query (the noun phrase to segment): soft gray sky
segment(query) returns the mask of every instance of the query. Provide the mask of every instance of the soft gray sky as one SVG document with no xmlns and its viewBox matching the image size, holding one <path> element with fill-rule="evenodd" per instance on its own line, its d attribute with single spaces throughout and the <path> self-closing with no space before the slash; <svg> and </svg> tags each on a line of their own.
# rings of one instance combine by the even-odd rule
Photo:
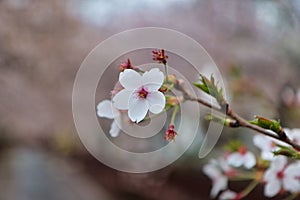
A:
<svg viewBox="0 0 300 200">
<path fill-rule="evenodd" d="M 125 14 L 128 14 L 143 10 L 154 10 L 159 13 L 159 11 L 164 11 L 168 6 L 176 4 L 185 5 L 189 5 L 197 0 L 130 0 L 126 1 L 122 0 L 109 0 L 111 1 L 103 0 L 78 0 L 76 1 L 71 1 L 71 6 L 76 14 L 82 15 L 83 19 L 87 21 L 97 25 L 102 26 L 109 24 L 111 20 L 115 17 L 121 16 Z"/>
</svg>

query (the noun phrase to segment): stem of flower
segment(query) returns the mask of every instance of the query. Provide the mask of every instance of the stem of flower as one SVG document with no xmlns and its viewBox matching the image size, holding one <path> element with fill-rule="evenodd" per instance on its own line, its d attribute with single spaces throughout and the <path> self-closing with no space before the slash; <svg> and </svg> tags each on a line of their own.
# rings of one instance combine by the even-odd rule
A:
<svg viewBox="0 0 300 200">
<path fill-rule="evenodd" d="M 179 109 L 179 105 L 176 105 L 174 108 L 172 115 L 170 124 L 174 124 L 176 116 L 177 113 Z"/>
<path fill-rule="evenodd" d="M 139 68 L 134 68 L 135 71 L 139 73 L 144 73 L 146 71 L 144 71 Z"/>
<path fill-rule="evenodd" d="M 243 198 L 249 194 L 259 183 L 259 181 L 255 180 L 253 181 L 241 192 L 240 193 L 240 198 Z"/>
<path fill-rule="evenodd" d="M 229 177 L 229 180 L 236 181 L 248 180 L 252 180 L 256 178 L 256 174 L 254 173 L 247 173 L 249 174 L 245 173 L 241 173 L 241 174 L 231 177 Z"/>
<path fill-rule="evenodd" d="M 297 193 L 293 193 L 286 198 L 283 200 L 292 200 L 296 198 L 299 194 Z"/>
<path fill-rule="evenodd" d="M 164 63 L 164 67 L 166 79 L 167 84 L 168 82 L 168 76 L 167 67 L 166 63 Z"/>
</svg>

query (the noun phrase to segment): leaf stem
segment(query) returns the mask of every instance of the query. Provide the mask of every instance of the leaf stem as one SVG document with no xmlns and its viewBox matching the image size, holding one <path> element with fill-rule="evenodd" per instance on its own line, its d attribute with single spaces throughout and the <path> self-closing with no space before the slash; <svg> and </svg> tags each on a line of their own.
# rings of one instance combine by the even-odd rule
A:
<svg viewBox="0 0 300 200">
<path fill-rule="evenodd" d="M 172 115 L 170 124 L 174 124 L 177 113 L 179 109 L 179 105 L 176 105 L 175 107 L 174 105 L 174 109 Z"/>
<path fill-rule="evenodd" d="M 167 67 L 166 63 L 162 63 L 164 64 L 165 75 L 166 77 L 166 81 L 168 84 L 168 76 Z"/>
<path fill-rule="evenodd" d="M 259 183 L 259 181 L 255 180 L 254 180 L 241 192 L 240 193 L 240 198 L 243 198 L 249 194 Z"/>
</svg>

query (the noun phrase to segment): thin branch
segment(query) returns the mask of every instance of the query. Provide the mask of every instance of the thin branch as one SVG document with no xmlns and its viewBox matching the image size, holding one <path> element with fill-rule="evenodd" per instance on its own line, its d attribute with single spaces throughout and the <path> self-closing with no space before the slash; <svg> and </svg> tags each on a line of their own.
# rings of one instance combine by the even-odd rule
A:
<svg viewBox="0 0 300 200">
<path fill-rule="evenodd" d="M 276 133 L 270 130 L 264 129 L 256 125 L 252 124 L 250 124 L 247 120 L 240 116 L 236 113 L 230 108 L 228 103 L 226 103 L 226 115 L 230 117 L 235 120 L 236 120 L 237 123 L 235 123 L 239 125 L 234 127 L 243 127 L 251 129 L 262 134 L 273 138 L 288 144 L 292 146 L 296 150 L 300 151 L 300 145 L 299 145 L 295 143 L 289 138 L 288 138 L 284 132 L 282 136 L 277 135 Z M 193 97 L 190 93 L 184 86 L 184 81 L 182 80 L 178 80 L 175 86 L 177 90 L 181 91 L 186 101 L 187 100 L 194 101 L 207 107 L 217 111 L 220 112 L 224 112 L 224 111 L 221 107 L 217 107 L 211 104 L 211 103 L 199 98 Z"/>
<path fill-rule="evenodd" d="M 221 108 L 219 107 L 217 107 L 213 105 L 209 102 L 205 101 L 206 100 L 196 98 L 191 95 L 189 91 L 185 89 L 184 85 L 184 81 L 182 80 L 178 80 L 175 86 L 176 89 L 182 92 L 183 96 L 185 100 L 195 101 L 207 107 L 217 111 L 221 112 Z"/>
</svg>

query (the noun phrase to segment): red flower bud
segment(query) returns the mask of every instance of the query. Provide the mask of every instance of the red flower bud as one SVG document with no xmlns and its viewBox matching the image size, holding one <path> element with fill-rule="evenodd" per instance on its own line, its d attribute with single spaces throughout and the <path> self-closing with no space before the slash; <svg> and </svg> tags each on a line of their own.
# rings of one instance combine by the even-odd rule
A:
<svg viewBox="0 0 300 200">
<path fill-rule="evenodd" d="M 166 132 L 166 134 L 164 138 L 168 141 L 172 141 L 175 140 L 175 135 L 176 137 L 177 133 L 174 129 L 174 126 L 175 125 L 171 124 Z"/>
<path fill-rule="evenodd" d="M 120 69 L 119 67 L 120 71 L 121 72 L 122 72 L 126 69 L 133 69 L 133 66 L 131 64 L 130 59 L 128 59 L 127 62 L 121 63 L 120 65 Z"/>
</svg>

